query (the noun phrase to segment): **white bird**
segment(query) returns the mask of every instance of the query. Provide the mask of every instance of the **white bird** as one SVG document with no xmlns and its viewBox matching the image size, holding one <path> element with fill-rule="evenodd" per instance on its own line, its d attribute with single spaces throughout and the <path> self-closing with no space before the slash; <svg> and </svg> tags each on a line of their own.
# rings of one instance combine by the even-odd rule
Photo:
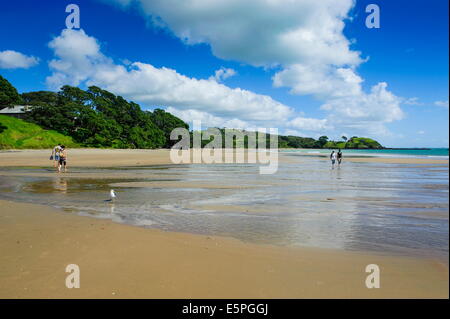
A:
<svg viewBox="0 0 450 319">
<path fill-rule="evenodd" d="M 110 192 L 110 197 L 111 201 L 114 201 L 116 197 L 116 195 L 113 189 L 111 189 Z"/>
</svg>

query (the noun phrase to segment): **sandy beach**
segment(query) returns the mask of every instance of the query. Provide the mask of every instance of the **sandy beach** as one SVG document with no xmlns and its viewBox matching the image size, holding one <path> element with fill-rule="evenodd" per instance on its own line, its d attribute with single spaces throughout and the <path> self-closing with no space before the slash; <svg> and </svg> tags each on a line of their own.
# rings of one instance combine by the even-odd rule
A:
<svg viewBox="0 0 450 319">
<path fill-rule="evenodd" d="M 448 267 L 438 261 L 422 259 L 391 257 L 321 249 L 291 248 L 246 244 L 233 239 L 166 232 L 116 224 L 111 222 L 67 214 L 42 206 L 1 201 L 0 226 L 1 269 L 0 274 L 0 298 L 7 298 L 448 298 Z M 381 269 L 381 289 L 367 289 L 365 285 L 365 266 L 376 263 Z M 68 289 L 65 285 L 65 267 L 69 264 L 77 264 L 80 268 L 80 289 Z"/>
<path fill-rule="evenodd" d="M 80 216 L 71 211 L 53 208 L 48 205 L 37 205 L 31 197 L 31 204 L 7 200 L 0 201 L 0 298 L 448 298 L 448 265 L 439 258 L 395 255 L 380 252 L 259 244 L 228 237 L 151 229 L 120 224 L 110 220 Z M 169 150 L 119 150 L 69 149 L 69 167 L 83 168 L 170 165 Z M 109 185 L 131 189 L 146 187 L 155 187 L 160 190 L 185 188 L 194 189 L 208 188 L 212 192 L 252 191 L 255 186 L 249 184 L 235 185 L 222 181 L 210 182 L 206 180 L 170 181 L 181 173 L 177 172 L 155 183 L 130 180 L 142 173 L 118 169 Z M 35 167 L 50 167 L 49 150 L 0 152 L 0 167 L 8 168 L 0 172 L 0 179 L 23 177 L 45 178 L 58 176 L 50 170 L 30 169 Z M 448 161 L 399 159 L 369 158 L 349 158 L 348 161 L 367 161 L 379 163 L 434 164 L 446 168 Z M 365 266 L 377 263 L 381 272 L 381 289 L 368 289 L 365 284 L 366 277 Z M 65 267 L 69 264 L 76 264 L 80 267 L 81 289 L 68 289 L 65 285 L 66 274 Z M 73 178 L 111 179 L 108 173 L 83 170 L 61 174 L 70 185 Z M 30 190 L 41 197 L 48 190 L 33 181 Z M 231 203 L 223 206 L 234 212 L 242 210 L 242 206 Z M 280 155 L 280 163 L 293 166 L 291 157 Z M 57 195 L 71 197 L 77 193 L 67 192 L 67 187 Z M 255 205 L 249 214 L 259 214 L 263 207 Z M 220 205 L 202 204 L 202 208 L 218 209 Z M 156 178 L 160 175 L 152 171 L 146 178 Z M 339 198 L 324 198 L 325 205 Z M 15 170 L 15 167 L 29 167 L 30 170 Z M 373 197 L 363 201 L 374 201 Z M 311 194 L 304 200 L 311 200 Z M 348 203 L 347 198 L 340 203 Z"/>
</svg>

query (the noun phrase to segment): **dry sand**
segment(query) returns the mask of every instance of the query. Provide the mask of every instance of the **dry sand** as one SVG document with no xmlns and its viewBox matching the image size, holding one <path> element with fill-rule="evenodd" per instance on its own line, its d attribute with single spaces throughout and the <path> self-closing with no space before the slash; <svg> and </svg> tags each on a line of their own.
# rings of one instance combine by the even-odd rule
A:
<svg viewBox="0 0 450 319">
<path fill-rule="evenodd" d="M 117 224 L 112 222 L 73 215 L 38 205 L 0 201 L 0 298 L 333 298 L 448 298 L 448 267 L 436 260 L 373 255 L 344 251 L 304 248 L 293 248 L 248 244 L 233 239 L 166 232 Z M 378 264 L 381 270 L 381 289 L 368 289 L 365 285 L 365 267 L 369 264 Z M 77 264 L 80 268 L 81 288 L 68 289 L 65 285 L 66 274 L 65 269 L 68 264 Z"/>
<path fill-rule="evenodd" d="M 164 149 L 160 150 L 98 149 L 68 149 L 68 167 L 72 166 L 79 167 L 112 167 L 135 166 L 160 165 L 171 164 L 170 155 L 170 150 Z M 47 166 L 52 166 L 50 159 L 51 150 L 11 150 L 0 152 L 0 167 Z M 355 157 L 344 157 L 344 161 L 361 162 L 373 162 L 403 164 L 441 164 L 448 165 L 448 160 L 425 158 L 397 158 Z M 279 162 L 291 162 L 296 161 L 291 156 L 279 153 Z M 315 156 L 321 159 L 328 159 L 327 155 L 319 156 L 316 154 L 302 154 L 299 156 Z M 226 151 L 231 153 L 231 150 Z"/>
<path fill-rule="evenodd" d="M 81 167 L 109 167 L 132 166 L 157 165 L 167 164 L 171 163 L 169 154 L 169 150 L 133 150 L 111 149 L 68 149 L 68 167 L 72 166 Z M 12 150 L 0 152 L 0 166 L 16 167 L 29 166 L 51 166 L 52 162 L 49 159 L 52 150 Z"/>
</svg>

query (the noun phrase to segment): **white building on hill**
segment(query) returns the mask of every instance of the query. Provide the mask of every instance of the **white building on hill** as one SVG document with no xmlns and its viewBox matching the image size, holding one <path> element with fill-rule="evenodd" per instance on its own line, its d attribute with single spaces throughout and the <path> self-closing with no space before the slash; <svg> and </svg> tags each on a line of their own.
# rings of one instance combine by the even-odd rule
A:
<svg viewBox="0 0 450 319">
<path fill-rule="evenodd" d="M 30 110 L 31 110 L 32 106 L 28 105 L 18 105 L 11 107 L 7 107 L 0 110 L 0 115 L 5 115 L 14 117 L 19 118 L 23 118 L 25 113 L 26 112 Z"/>
</svg>

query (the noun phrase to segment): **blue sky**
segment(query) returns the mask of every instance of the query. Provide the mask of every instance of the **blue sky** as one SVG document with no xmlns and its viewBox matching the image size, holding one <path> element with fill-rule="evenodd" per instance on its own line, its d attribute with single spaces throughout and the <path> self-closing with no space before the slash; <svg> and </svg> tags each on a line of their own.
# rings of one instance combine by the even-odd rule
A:
<svg viewBox="0 0 450 319">
<path fill-rule="evenodd" d="M 187 1 L 135 0 L 114 0 L 45 1 L 17 0 L 3 3 L 0 13 L 0 74 L 6 78 L 21 92 L 40 90 L 56 90 L 60 85 L 69 84 L 83 87 L 95 84 L 135 101 L 149 109 L 160 105 L 187 121 L 200 119 L 205 126 L 250 127 L 277 127 L 281 133 L 317 137 L 324 134 L 334 138 L 344 135 L 370 136 L 391 147 L 448 147 L 448 1 L 437 0 L 423 1 L 358 1 L 344 0 L 335 5 L 325 0 L 315 4 L 302 0 L 295 1 L 291 8 L 281 1 L 272 1 L 271 6 L 264 0 L 234 1 L 207 1 L 201 6 Z M 65 33 L 66 6 L 75 2 L 80 8 L 81 29 Z M 366 6 L 375 2 L 380 8 L 380 29 L 369 29 L 365 26 Z M 225 76 L 213 76 L 220 69 Z M 158 17 L 158 24 L 151 18 Z"/>
</svg>

